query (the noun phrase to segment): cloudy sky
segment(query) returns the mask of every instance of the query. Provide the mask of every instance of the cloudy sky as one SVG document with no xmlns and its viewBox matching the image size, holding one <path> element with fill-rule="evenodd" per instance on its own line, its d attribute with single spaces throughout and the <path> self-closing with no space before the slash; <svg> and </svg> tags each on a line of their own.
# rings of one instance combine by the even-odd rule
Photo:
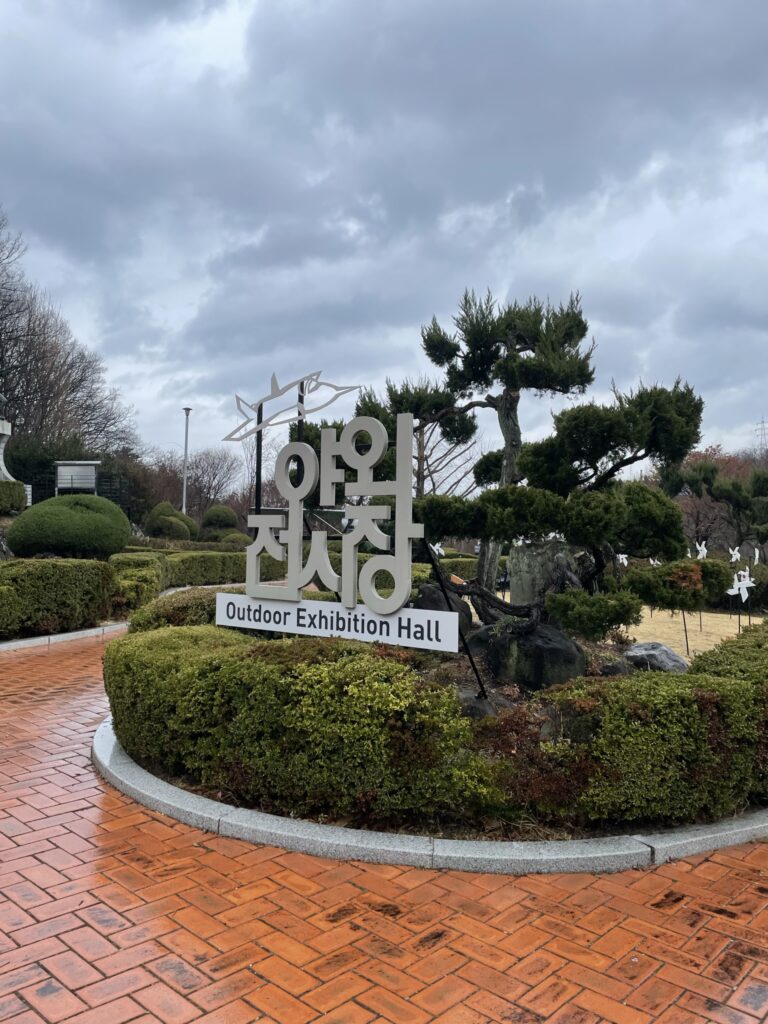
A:
<svg viewBox="0 0 768 1024">
<path fill-rule="evenodd" d="M 336 383 L 377 383 L 426 370 L 418 330 L 434 314 L 448 323 L 464 287 L 489 288 L 502 300 L 538 294 L 558 302 L 579 289 L 597 348 L 597 398 L 611 387 L 688 378 L 705 398 L 705 440 L 742 448 L 754 442 L 754 427 L 768 409 L 768 3 L 749 0 L 0 0 L 0 205 L 27 240 L 26 273 L 52 295 L 82 341 L 103 353 L 111 378 L 136 407 L 141 435 L 160 446 L 182 440 L 184 404 L 193 406 L 192 447 L 215 443 L 236 424 L 233 393 L 256 399 L 273 371 L 287 379 L 320 367 Z M 530 399 L 522 412 L 528 437 L 546 432 L 552 402 Z"/>
</svg>

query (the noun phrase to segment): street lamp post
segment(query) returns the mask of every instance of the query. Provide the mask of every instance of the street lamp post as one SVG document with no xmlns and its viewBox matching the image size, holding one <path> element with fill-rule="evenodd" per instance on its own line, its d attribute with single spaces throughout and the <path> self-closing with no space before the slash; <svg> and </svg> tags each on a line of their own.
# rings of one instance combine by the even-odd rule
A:
<svg viewBox="0 0 768 1024">
<path fill-rule="evenodd" d="M 188 455 L 189 417 L 191 411 L 191 407 L 184 407 L 183 410 L 185 414 L 185 437 L 184 446 L 183 469 L 182 511 L 183 514 L 186 514 L 187 508 L 187 477 Z"/>
</svg>

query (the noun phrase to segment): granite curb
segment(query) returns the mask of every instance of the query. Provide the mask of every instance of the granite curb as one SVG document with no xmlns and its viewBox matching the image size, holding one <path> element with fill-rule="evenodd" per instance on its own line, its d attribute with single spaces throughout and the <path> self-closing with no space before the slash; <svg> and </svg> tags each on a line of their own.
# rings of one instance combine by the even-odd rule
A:
<svg viewBox="0 0 768 1024">
<path fill-rule="evenodd" d="M 108 624 L 91 628 L 64 633 L 46 635 L 7 641 L 0 643 L 0 654 L 38 647 L 46 647 L 60 643 L 120 634 L 128 629 L 127 622 Z"/>
<path fill-rule="evenodd" d="M 602 873 L 652 866 L 659 848 L 659 861 L 768 835 L 768 812 L 758 812 L 762 819 L 746 830 L 740 819 L 731 835 L 728 822 L 697 830 L 681 829 L 654 836 L 625 836 L 544 842 L 466 841 L 356 830 L 236 808 L 188 792 L 159 779 L 136 764 L 119 745 L 108 717 L 95 732 L 91 757 L 96 768 L 111 785 L 143 805 L 190 825 L 229 837 L 334 859 L 480 872 L 510 874 L 591 872 Z"/>
</svg>

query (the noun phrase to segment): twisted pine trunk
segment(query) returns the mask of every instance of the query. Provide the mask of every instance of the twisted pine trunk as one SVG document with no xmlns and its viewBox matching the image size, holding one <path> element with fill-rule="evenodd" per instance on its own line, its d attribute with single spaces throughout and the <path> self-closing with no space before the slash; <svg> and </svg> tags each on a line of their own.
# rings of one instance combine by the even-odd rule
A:
<svg viewBox="0 0 768 1024">
<path fill-rule="evenodd" d="M 522 445 L 522 440 L 518 414 L 520 391 L 505 388 L 496 401 L 495 406 L 504 443 L 504 451 L 500 479 L 500 487 L 519 483 L 518 461 Z M 502 542 L 494 540 L 481 542 L 477 571 L 477 580 L 480 585 L 495 594 L 498 565 Z"/>
</svg>

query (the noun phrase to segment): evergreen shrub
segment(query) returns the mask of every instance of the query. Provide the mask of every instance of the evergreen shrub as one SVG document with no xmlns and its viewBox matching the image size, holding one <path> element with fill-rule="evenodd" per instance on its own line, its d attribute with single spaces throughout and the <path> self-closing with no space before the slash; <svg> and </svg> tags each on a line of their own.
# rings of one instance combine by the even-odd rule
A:
<svg viewBox="0 0 768 1024">
<path fill-rule="evenodd" d="M 190 532 L 187 526 L 181 519 L 174 516 L 158 516 L 155 521 L 157 529 L 161 531 L 161 535 L 171 540 L 189 541 L 191 538 Z"/>
<path fill-rule="evenodd" d="M 109 644 L 105 657 L 105 682 L 118 738 L 129 754 L 150 768 L 172 774 L 183 773 L 207 785 L 219 787 L 254 806 L 295 814 L 359 815 L 373 820 L 444 813 L 468 813 L 491 792 L 491 773 L 487 761 L 471 748 L 471 727 L 448 688 L 420 684 L 413 670 L 398 660 L 374 655 L 366 645 L 310 637 L 256 642 L 232 631 L 200 626 L 133 634 Z"/>
<path fill-rule="evenodd" d="M 22 605 L 14 586 L 0 584 L 0 640 L 14 638 L 19 635 L 22 619 Z"/>
<path fill-rule="evenodd" d="M 758 745 L 758 722 L 765 717 L 765 697 L 745 680 L 697 674 L 684 675 L 646 672 L 608 680 L 580 680 L 542 695 L 555 704 L 563 718 L 563 738 L 579 746 L 593 765 L 576 803 L 577 811 L 592 820 L 629 822 L 638 821 L 675 822 L 714 818 L 742 810 L 755 787 L 755 768 Z"/>
<path fill-rule="evenodd" d="M 199 587 L 192 587 L 163 595 L 140 608 L 131 616 L 129 632 L 140 632 L 172 626 L 211 625 L 215 624 L 216 597 L 219 592 L 234 593 L 244 593 L 244 587 L 221 588 Z"/>
<path fill-rule="evenodd" d="M 145 532 L 152 537 L 165 537 L 169 539 L 180 540 L 196 539 L 199 532 L 199 527 L 195 520 L 176 509 L 169 501 L 163 501 L 154 506 L 148 514 L 145 524 Z M 173 523 L 182 525 L 183 530 Z"/>
<path fill-rule="evenodd" d="M 94 626 L 108 618 L 111 612 L 115 583 L 114 570 L 108 563 L 94 560 L 54 559 L 29 560 L 15 559 L 0 564 L 0 599 L 12 609 L 10 613 L 0 613 L 0 638 L 7 639 L 17 636 L 43 635 L 70 631 Z"/>
<path fill-rule="evenodd" d="M 583 590 L 571 590 L 560 593 L 548 595 L 545 600 L 545 607 L 551 619 L 567 633 L 573 633 L 591 641 L 603 641 L 610 632 L 620 626 L 638 625 L 642 618 L 642 602 L 636 595 L 625 591 L 617 591 L 607 594 L 591 594 Z"/>
<path fill-rule="evenodd" d="M 220 529 L 227 528 L 236 529 L 238 525 L 238 519 L 237 514 L 231 507 L 221 504 L 217 504 L 210 507 L 203 516 L 202 523 L 202 528 L 216 528 Z"/>
<path fill-rule="evenodd" d="M 478 561 L 477 557 L 471 556 L 459 556 L 461 557 L 445 558 L 440 559 L 439 564 L 440 568 L 446 576 L 455 575 L 463 579 L 471 579 L 477 576 L 477 565 Z"/>
<path fill-rule="evenodd" d="M 7 543 L 13 553 L 21 559 L 41 554 L 50 554 L 66 558 L 106 558 L 123 549 L 130 539 L 131 531 L 127 517 L 117 505 L 105 498 L 87 494 L 58 496 L 31 506 L 15 519 L 7 533 Z"/>
<path fill-rule="evenodd" d="M 21 512 L 26 508 L 26 492 L 22 483 L 15 481 L 0 481 L 0 515 L 4 516 Z"/>
<path fill-rule="evenodd" d="M 109 561 L 116 574 L 116 592 L 113 599 L 113 608 L 116 614 L 124 613 L 140 607 L 150 601 L 154 600 L 166 588 L 168 581 L 167 561 L 158 554 L 150 552 L 132 552 L 113 555 Z"/>
</svg>

